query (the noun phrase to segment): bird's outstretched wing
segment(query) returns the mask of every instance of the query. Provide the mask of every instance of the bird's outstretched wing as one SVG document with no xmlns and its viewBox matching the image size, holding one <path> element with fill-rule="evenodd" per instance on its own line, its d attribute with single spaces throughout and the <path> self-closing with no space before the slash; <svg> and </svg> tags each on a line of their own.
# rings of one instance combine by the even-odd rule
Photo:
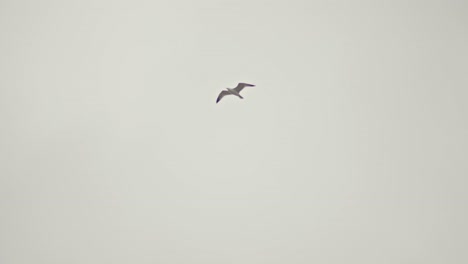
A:
<svg viewBox="0 0 468 264">
<path fill-rule="evenodd" d="M 217 97 L 216 103 L 217 103 L 225 96 L 230 94 L 230 93 L 226 91 L 222 91 L 218 96 L 218 99 Z"/>
<path fill-rule="evenodd" d="M 233 89 L 236 90 L 238 92 L 242 91 L 245 87 L 254 87 L 255 85 L 244 83 L 238 83 L 238 85 Z"/>
</svg>

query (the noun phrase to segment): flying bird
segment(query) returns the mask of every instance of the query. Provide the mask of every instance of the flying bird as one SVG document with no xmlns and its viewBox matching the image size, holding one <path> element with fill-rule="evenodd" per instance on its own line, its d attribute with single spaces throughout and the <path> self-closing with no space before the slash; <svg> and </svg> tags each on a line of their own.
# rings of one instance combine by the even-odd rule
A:
<svg viewBox="0 0 468 264">
<path fill-rule="evenodd" d="M 231 89 L 232 88 L 226 88 L 226 90 L 224 90 L 219 94 L 217 99 L 216 102 L 217 104 L 224 96 L 229 95 L 235 95 L 239 97 L 240 99 L 244 99 L 243 98 L 240 94 L 241 91 L 246 87 L 254 87 L 255 85 L 244 83 L 238 83 L 238 84 L 235 88 Z"/>
</svg>

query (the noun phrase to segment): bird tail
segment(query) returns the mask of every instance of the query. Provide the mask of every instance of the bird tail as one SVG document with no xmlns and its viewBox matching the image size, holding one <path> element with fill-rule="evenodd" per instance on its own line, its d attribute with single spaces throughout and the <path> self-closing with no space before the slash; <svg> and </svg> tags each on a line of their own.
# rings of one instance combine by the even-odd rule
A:
<svg viewBox="0 0 468 264">
<path fill-rule="evenodd" d="M 240 99 L 244 99 L 240 94 L 239 97 Z"/>
</svg>

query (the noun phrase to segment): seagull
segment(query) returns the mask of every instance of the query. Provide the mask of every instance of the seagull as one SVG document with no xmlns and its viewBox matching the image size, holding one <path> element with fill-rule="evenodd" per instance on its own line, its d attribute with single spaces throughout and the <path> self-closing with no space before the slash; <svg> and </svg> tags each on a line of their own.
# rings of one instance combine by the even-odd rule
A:
<svg viewBox="0 0 468 264">
<path fill-rule="evenodd" d="M 244 99 L 243 98 L 240 94 L 241 91 L 246 87 L 254 87 L 255 85 L 244 83 L 238 83 L 238 84 L 235 88 L 231 89 L 232 88 L 225 88 L 228 90 L 223 90 L 218 96 L 216 103 L 218 103 L 224 96 L 229 95 L 235 95 L 239 97 L 240 99 Z"/>
</svg>

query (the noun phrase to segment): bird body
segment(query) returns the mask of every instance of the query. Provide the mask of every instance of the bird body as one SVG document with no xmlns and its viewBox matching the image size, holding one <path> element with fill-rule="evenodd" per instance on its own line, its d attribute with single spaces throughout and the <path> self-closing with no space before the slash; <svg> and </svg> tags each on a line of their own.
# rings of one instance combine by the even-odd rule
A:
<svg viewBox="0 0 468 264">
<path fill-rule="evenodd" d="M 216 102 L 217 104 L 224 96 L 229 95 L 235 95 L 239 97 L 240 99 L 244 99 L 243 98 L 240 94 L 240 91 L 246 87 L 254 87 L 255 85 L 244 83 L 239 83 L 236 87 L 232 89 L 230 88 L 226 88 L 226 90 L 224 90 L 219 94 L 217 99 Z"/>
<path fill-rule="evenodd" d="M 242 99 L 244 98 L 239 94 L 241 93 L 238 92 L 234 89 L 227 88 L 227 91 L 231 92 L 230 93 L 239 97 Z"/>
</svg>

